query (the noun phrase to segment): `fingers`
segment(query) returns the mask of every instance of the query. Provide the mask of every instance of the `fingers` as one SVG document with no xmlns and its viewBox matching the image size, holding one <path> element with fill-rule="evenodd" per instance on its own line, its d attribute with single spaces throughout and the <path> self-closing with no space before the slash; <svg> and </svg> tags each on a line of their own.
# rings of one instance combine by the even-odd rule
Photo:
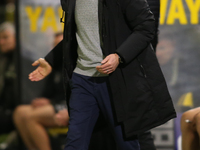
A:
<svg viewBox="0 0 200 150">
<path fill-rule="evenodd" d="M 38 75 L 40 75 L 38 72 L 38 70 L 37 70 L 33 71 L 33 72 L 29 74 L 29 79 L 32 81 L 36 79 L 37 77 L 38 79 Z"/>
<path fill-rule="evenodd" d="M 100 66 L 97 66 L 96 68 L 100 73 L 107 74 L 111 73 L 113 71 L 111 66 L 107 61 L 107 63 Z"/>
<path fill-rule="evenodd" d="M 31 73 L 30 72 L 29 77 L 34 76 L 37 74 L 38 74 L 38 70 L 37 69 L 35 70 Z"/>
<path fill-rule="evenodd" d="M 103 70 L 101 71 L 113 70 L 114 71 L 111 63 L 109 62 L 108 62 L 105 64 L 100 66 L 100 68 Z"/>
<path fill-rule="evenodd" d="M 111 69 L 104 70 L 100 69 L 97 69 L 100 73 L 105 74 L 109 74 L 113 72 Z"/>
<path fill-rule="evenodd" d="M 29 75 L 29 79 L 32 81 L 38 81 L 42 80 L 45 76 L 43 74 L 39 73 L 41 72 L 37 69 L 30 74 Z"/>
<path fill-rule="evenodd" d="M 43 79 L 43 77 L 33 77 L 28 79 L 32 80 L 30 81 L 39 81 Z"/>
<path fill-rule="evenodd" d="M 97 66 L 96 69 L 101 73 L 105 74 L 109 74 L 113 72 L 114 71 L 110 64 L 108 63 L 105 64 L 100 66 Z"/>
</svg>

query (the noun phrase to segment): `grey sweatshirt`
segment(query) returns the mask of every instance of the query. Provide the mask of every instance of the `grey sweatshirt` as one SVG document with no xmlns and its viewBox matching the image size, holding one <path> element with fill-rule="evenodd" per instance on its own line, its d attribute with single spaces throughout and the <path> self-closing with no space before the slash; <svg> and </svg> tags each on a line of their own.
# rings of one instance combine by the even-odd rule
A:
<svg viewBox="0 0 200 150">
<path fill-rule="evenodd" d="M 98 0 L 76 0 L 75 15 L 75 19 L 77 27 L 77 31 L 76 36 L 78 44 L 78 50 L 77 48 L 78 54 L 77 65 L 74 71 L 76 73 L 87 76 L 91 76 L 95 77 L 102 76 L 106 76 L 105 74 L 101 74 L 96 70 L 96 66 L 101 65 L 101 62 L 104 58 L 101 47 L 100 46 L 99 27 L 98 16 Z"/>
</svg>

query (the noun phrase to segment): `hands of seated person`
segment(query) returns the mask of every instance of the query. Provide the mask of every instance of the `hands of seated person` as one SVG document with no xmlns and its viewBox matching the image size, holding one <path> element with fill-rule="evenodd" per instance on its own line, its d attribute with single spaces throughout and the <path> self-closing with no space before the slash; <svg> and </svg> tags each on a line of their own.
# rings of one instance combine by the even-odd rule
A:
<svg viewBox="0 0 200 150">
<path fill-rule="evenodd" d="M 50 104 L 50 100 L 46 98 L 42 97 L 40 98 L 35 98 L 33 101 L 32 99 L 31 106 L 35 108 L 37 107 L 40 107 L 45 105 Z"/>
<path fill-rule="evenodd" d="M 52 69 L 52 67 L 50 65 L 45 59 L 41 58 L 37 60 L 32 64 L 32 66 L 36 66 L 39 65 L 33 72 L 29 74 L 29 79 L 32 81 L 39 81 L 43 79 L 48 75 L 51 73 Z"/>
<path fill-rule="evenodd" d="M 54 119 L 57 125 L 60 126 L 67 126 L 69 121 L 68 109 L 67 111 L 67 109 L 64 109 L 60 110 L 56 115 L 55 113 Z"/>
<path fill-rule="evenodd" d="M 97 66 L 96 69 L 101 73 L 105 74 L 109 74 L 113 72 L 114 70 L 115 72 L 115 70 L 119 64 L 119 56 L 116 54 L 111 54 L 107 56 L 101 63 L 102 64 L 101 66 Z"/>
</svg>

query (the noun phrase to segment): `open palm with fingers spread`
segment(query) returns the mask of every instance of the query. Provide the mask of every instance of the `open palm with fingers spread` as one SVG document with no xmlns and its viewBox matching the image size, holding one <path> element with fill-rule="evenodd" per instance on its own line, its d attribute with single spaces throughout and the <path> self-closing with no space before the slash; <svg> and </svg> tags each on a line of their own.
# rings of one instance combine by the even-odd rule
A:
<svg viewBox="0 0 200 150">
<path fill-rule="evenodd" d="M 29 79 L 32 81 L 39 81 L 43 79 L 48 75 L 51 73 L 52 69 L 52 67 L 50 65 L 45 59 L 41 58 L 37 60 L 32 64 L 32 66 L 36 66 L 39 65 L 33 72 L 29 74 Z"/>
</svg>

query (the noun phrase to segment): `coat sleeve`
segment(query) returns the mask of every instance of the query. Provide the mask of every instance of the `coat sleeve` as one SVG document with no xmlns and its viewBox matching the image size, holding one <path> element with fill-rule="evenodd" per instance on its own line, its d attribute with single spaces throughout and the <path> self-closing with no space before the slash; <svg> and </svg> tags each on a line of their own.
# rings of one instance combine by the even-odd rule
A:
<svg viewBox="0 0 200 150">
<path fill-rule="evenodd" d="M 122 43 L 116 51 L 117 54 L 119 54 L 125 64 L 130 62 L 149 45 L 151 40 L 153 39 L 155 32 L 155 20 L 153 15 L 149 8 L 149 7 L 146 0 L 120 0 L 120 3 L 122 11 L 124 15 L 123 15 L 128 25 L 132 32 L 130 36 Z"/>
<path fill-rule="evenodd" d="M 62 68 L 62 64 L 63 58 L 62 59 L 63 53 L 63 49 L 62 51 L 63 47 L 63 39 L 58 45 L 57 43 L 57 47 L 56 45 L 45 57 L 45 59 L 52 67 L 52 68 L 57 70 Z"/>
</svg>

